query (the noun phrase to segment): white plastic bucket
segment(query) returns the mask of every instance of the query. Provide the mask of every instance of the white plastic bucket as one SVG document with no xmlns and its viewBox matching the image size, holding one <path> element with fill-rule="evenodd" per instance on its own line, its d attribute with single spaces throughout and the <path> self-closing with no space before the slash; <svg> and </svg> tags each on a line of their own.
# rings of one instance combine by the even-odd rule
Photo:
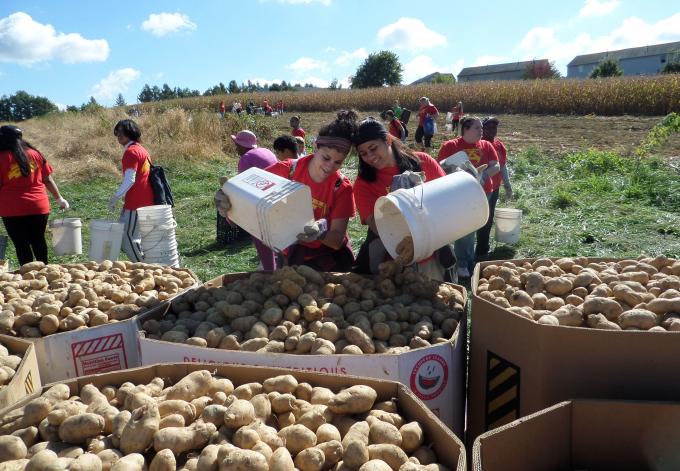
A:
<svg viewBox="0 0 680 471">
<path fill-rule="evenodd" d="M 379 235 L 387 251 L 394 259 L 397 255 L 396 247 L 403 238 L 412 236 L 414 248 L 414 257 L 409 263 L 427 258 L 436 250 L 484 226 L 488 218 L 489 211 L 488 202 L 484 191 L 475 178 L 465 172 L 456 172 L 410 189 L 400 189 L 378 199 L 374 207 L 374 216 Z"/>
<path fill-rule="evenodd" d="M 82 224 L 80 218 L 64 218 L 50 221 L 49 227 L 52 234 L 52 243 L 55 255 L 69 255 L 82 254 L 82 249 L 81 228 Z"/>
<path fill-rule="evenodd" d="M 115 221 L 98 219 L 90 220 L 90 238 L 89 259 L 98 262 L 106 260 L 116 261 L 120 252 L 125 224 Z"/>
<path fill-rule="evenodd" d="M 296 242 L 296 237 L 302 230 L 304 225 L 314 220 L 312 205 L 311 190 L 307 185 L 292 181 L 258 168 L 253 167 L 226 181 L 222 189 L 229 197 L 232 207 L 228 213 L 230 220 L 274 250 L 281 250 Z"/>
<path fill-rule="evenodd" d="M 518 209 L 508 208 L 495 208 L 495 240 L 500 243 L 513 244 L 518 242 L 520 237 L 521 227 L 522 211 Z"/>
<path fill-rule="evenodd" d="M 177 248 L 175 229 L 177 225 L 174 219 L 171 206 L 167 205 L 156 205 L 152 206 L 137 208 L 138 224 L 144 258 L 145 263 L 155 263 L 175 267 L 179 267 L 179 256 Z"/>
</svg>

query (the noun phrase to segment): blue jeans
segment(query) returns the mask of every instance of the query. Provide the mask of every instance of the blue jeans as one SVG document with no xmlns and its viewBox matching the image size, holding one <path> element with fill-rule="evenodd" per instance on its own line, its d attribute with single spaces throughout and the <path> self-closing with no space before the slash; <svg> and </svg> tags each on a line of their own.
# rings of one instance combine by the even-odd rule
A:
<svg viewBox="0 0 680 471">
<path fill-rule="evenodd" d="M 466 267 L 471 274 L 475 265 L 475 240 L 476 232 L 473 232 L 459 239 L 454 242 L 454 251 L 457 262 L 457 267 Z"/>
</svg>

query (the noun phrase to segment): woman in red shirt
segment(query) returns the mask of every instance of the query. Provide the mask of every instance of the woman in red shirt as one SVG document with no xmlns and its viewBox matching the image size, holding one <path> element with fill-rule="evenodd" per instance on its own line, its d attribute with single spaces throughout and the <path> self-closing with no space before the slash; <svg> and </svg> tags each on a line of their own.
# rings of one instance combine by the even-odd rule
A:
<svg viewBox="0 0 680 471">
<path fill-rule="evenodd" d="M 300 123 L 301 120 L 299 116 L 292 116 L 289 121 L 289 123 L 292 129 L 291 134 L 292 136 L 297 137 L 301 137 L 304 139 L 306 134 L 303 128 L 301 128 Z"/>
<path fill-rule="evenodd" d="M 122 244 L 122 248 L 131 261 L 142 262 L 144 257 L 142 249 L 141 238 L 137 221 L 137 208 L 154 205 L 154 195 L 149 179 L 150 168 L 152 163 L 148 152 L 139 142 L 142 133 L 137 124 L 132 120 L 126 119 L 118 122 L 114 128 L 114 133 L 120 145 L 124 146 L 124 152 L 122 160 L 123 181 L 109 202 L 109 210 L 113 212 L 119 199 L 125 198 L 120 220 L 125 226 Z"/>
<path fill-rule="evenodd" d="M 406 131 L 400 120 L 395 117 L 394 111 L 388 109 L 385 113 L 385 118 L 389 123 L 389 134 L 395 137 L 403 142 L 406 136 Z"/>
<path fill-rule="evenodd" d="M 48 264 L 48 252 L 45 234 L 50 208 L 49 200 L 45 190 L 49 191 L 62 209 L 69 209 L 69 204 L 60 194 L 58 188 L 51 175 L 53 170 L 42 154 L 29 143 L 23 140 L 23 133 L 17 126 L 7 125 L 0 127 L 0 214 L 7 232 L 15 247 L 19 264 L 21 265 L 37 260 Z"/>
<path fill-rule="evenodd" d="M 465 151 L 470 161 L 476 168 L 486 164 L 488 166 L 482 172 L 481 183 L 489 200 L 493 192 L 493 184 L 492 177 L 498 173 L 500 169 L 498 162 L 498 157 L 495 149 L 491 143 L 482 139 L 482 124 L 480 118 L 467 116 L 461 120 L 461 137 L 445 142 L 440 149 L 438 156 L 439 163 L 459 151 Z M 456 241 L 454 246 L 457 262 L 457 274 L 459 278 L 470 278 L 475 264 L 475 234 L 474 232 Z"/>
<path fill-rule="evenodd" d="M 298 243 L 288 247 L 283 255 L 287 265 L 306 265 L 321 271 L 349 271 L 354 263 L 354 258 L 347 230 L 349 219 L 354 216 L 355 212 L 352 184 L 339 170 L 350 152 L 352 145 L 352 138 L 356 130 L 356 114 L 352 111 L 341 111 L 333 122 L 321 128 L 315 143 L 316 149 L 314 153 L 297 159 L 288 159 L 276 163 L 265 170 L 278 175 L 308 185 L 311 190 L 315 222 L 304 227 L 298 238 Z M 219 190 L 215 196 L 215 202 L 220 214 L 225 214 L 232 206 L 223 191 Z"/>
<path fill-rule="evenodd" d="M 434 134 L 433 129 L 426 129 L 425 122 L 427 120 L 433 120 L 432 125 L 434 127 L 434 122 L 439 114 L 438 109 L 430 101 L 428 97 L 421 97 L 419 100 L 420 105 L 418 113 L 419 122 L 416 130 L 415 139 L 416 143 L 422 144 L 424 139 L 424 145 L 425 149 L 429 149 L 431 146 L 431 141 Z"/>
<path fill-rule="evenodd" d="M 424 172 L 424 181 L 429 181 L 442 177 L 445 173 L 437 162 L 427 154 L 422 152 L 414 152 L 388 133 L 382 124 L 369 118 L 360 123 L 354 142 L 360 158 L 358 175 L 354 183 L 354 192 L 355 200 L 362 224 L 368 226 L 367 237 L 357 256 L 357 271 L 361 273 L 377 273 L 379 264 L 390 258 L 379 238 L 374 217 L 374 207 L 378 198 L 386 195 L 391 191 L 393 178 L 407 171 Z M 418 264 L 418 270 L 423 270 L 442 279 L 444 273 L 437 261 L 433 256 Z"/>
</svg>

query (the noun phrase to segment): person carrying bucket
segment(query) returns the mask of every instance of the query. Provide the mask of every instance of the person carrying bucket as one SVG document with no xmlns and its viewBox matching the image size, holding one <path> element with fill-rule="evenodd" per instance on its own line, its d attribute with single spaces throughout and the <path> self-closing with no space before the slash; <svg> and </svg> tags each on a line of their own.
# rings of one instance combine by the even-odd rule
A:
<svg viewBox="0 0 680 471">
<path fill-rule="evenodd" d="M 487 200 L 490 200 L 493 189 L 492 177 L 500 171 L 496 150 L 488 141 L 482 140 L 482 124 L 480 118 L 467 116 L 461 120 L 461 136 L 452 140 L 445 142 L 439 150 L 438 157 L 440 163 L 460 150 L 467 153 L 469 161 L 475 167 L 479 168 L 486 165 L 480 176 L 480 182 L 487 196 Z M 469 278 L 474 268 L 475 262 L 475 231 L 455 241 L 454 246 L 457 262 L 457 278 Z M 450 173 L 453 169 L 444 166 L 444 170 Z"/>
<path fill-rule="evenodd" d="M 23 140 L 23 133 L 18 127 L 11 125 L 0 126 L 0 215 L 8 235 L 15 247 L 18 263 L 22 265 L 36 260 L 48 264 L 48 251 L 45 235 L 50 209 L 50 205 L 46 190 L 50 192 L 61 209 L 69 209 L 69 203 L 62 197 L 52 176 L 53 170 L 43 155 L 29 143 Z"/>
<path fill-rule="evenodd" d="M 138 262 L 144 260 L 141 235 L 139 228 L 137 208 L 154 205 L 154 195 L 149 179 L 149 175 L 152 162 L 148 151 L 139 143 L 142 133 L 137 123 L 130 119 L 126 119 L 118 122 L 115 126 L 113 132 L 120 145 L 124 147 L 124 153 L 122 157 L 122 165 L 123 181 L 109 201 L 108 208 L 111 212 L 115 211 L 118 200 L 124 198 L 124 203 L 120 218 L 120 222 L 124 224 L 124 229 L 122 245 L 123 250 L 131 261 Z"/>
<path fill-rule="evenodd" d="M 367 118 L 361 122 L 353 140 L 360 158 L 358 175 L 354 183 L 355 200 L 362 224 L 368 226 L 366 239 L 357 256 L 356 271 L 360 273 L 374 274 L 378 273 L 378 265 L 390 258 L 378 234 L 374 214 L 375 202 L 381 197 L 398 188 L 409 188 L 425 181 L 430 181 L 445 176 L 445 172 L 433 158 L 424 152 L 415 152 L 403 145 L 400 140 L 391 136 L 382 124 L 372 118 Z M 446 268 L 453 266 L 454 262 L 451 252 L 446 247 L 417 264 L 417 269 L 428 274 L 431 278 L 443 280 Z"/>
<path fill-rule="evenodd" d="M 332 271 L 345 272 L 350 270 L 354 262 L 354 258 L 347 230 L 349 219 L 354 216 L 355 212 L 352 184 L 339 170 L 352 149 L 352 139 L 356 130 L 356 114 L 352 111 L 341 111 L 333 122 L 322 127 L 315 142 L 315 152 L 304 157 L 277 162 L 265 170 L 277 175 L 310 186 L 315 221 L 301 228 L 297 243 L 287 248 L 282 255 L 286 265 L 306 265 L 320 271 Z M 227 214 L 231 206 L 231 201 L 221 189 L 216 192 L 215 203 L 220 214 Z"/>
<path fill-rule="evenodd" d="M 486 225 L 477 231 L 477 243 L 475 251 L 475 256 L 477 260 L 483 259 L 488 256 L 490 248 L 489 240 L 491 230 L 494 220 L 495 207 L 498 200 L 501 183 L 503 183 L 507 199 L 512 199 L 513 194 L 508 172 L 507 167 L 507 150 L 503 142 L 496 137 L 499 123 L 498 118 L 490 116 L 486 118 L 482 121 L 483 131 L 483 140 L 489 142 L 493 146 L 497 153 L 500 171 L 491 177 L 492 185 L 492 192 L 489 196 L 489 217 Z"/>
</svg>

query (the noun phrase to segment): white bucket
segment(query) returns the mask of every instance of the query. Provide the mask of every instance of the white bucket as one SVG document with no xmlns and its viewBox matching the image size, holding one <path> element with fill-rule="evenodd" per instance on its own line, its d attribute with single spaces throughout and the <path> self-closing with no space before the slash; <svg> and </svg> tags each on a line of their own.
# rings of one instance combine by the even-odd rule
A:
<svg viewBox="0 0 680 471">
<path fill-rule="evenodd" d="M 314 220 L 312 205 L 311 190 L 307 185 L 292 181 L 258 168 L 253 167 L 226 181 L 222 189 L 229 197 L 232 207 L 228 213 L 229 219 L 272 249 L 279 251 L 296 242 L 296 237 L 302 230 L 304 225 Z"/>
<path fill-rule="evenodd" d="M 500 243 L 513 244 L 519 242 L 521 227 L 522 211 L 518 209 L 508 208 L 495 208 L 495 240 Z"/>
<path fill-rule="evenodd" d="M 465 172 L 456 172 L 410 189 L 400 189 L 378 199 L 374 207 L 375 220 L 379 235 L 387 251 L 394 259 L 397 255 L 396 247 L 403 238 L 409 236 L 413 237 L 414 257 L 409 263 L 427 258 L 436 250 L 484 226 L 488 218 L 489 210 L 487 198 L 484 191 L 475 178 Z"/>
<path fill-rule="evenodd" d="M 152 206 L 137 208 L 138 224 L 144 258 L 145 263 L 155 263 L 175 267 L 179 267 L 179 256 L 177 246 L 175 229 L 177 225 L 174 219 L 171 206 L 167 205 L 156 205 Z"/>
<path fill-rule="evenodd" d="M 124 224 L 116 221 L 96 219 L 90 221 L 90 238 L 89 259 L 98 262 L 106 260 L 116 261 L 120 252 L 124 229 Z"/>
<path fill-rule="evenodd" d="M 80 218 L 65 218 L 51 221 L 49 226 L 52 234 L 52 243 L 55 255 L 69 255 L 82 254 L 82 249 L 81 228 L 82 224 Z"/>
</svg>

